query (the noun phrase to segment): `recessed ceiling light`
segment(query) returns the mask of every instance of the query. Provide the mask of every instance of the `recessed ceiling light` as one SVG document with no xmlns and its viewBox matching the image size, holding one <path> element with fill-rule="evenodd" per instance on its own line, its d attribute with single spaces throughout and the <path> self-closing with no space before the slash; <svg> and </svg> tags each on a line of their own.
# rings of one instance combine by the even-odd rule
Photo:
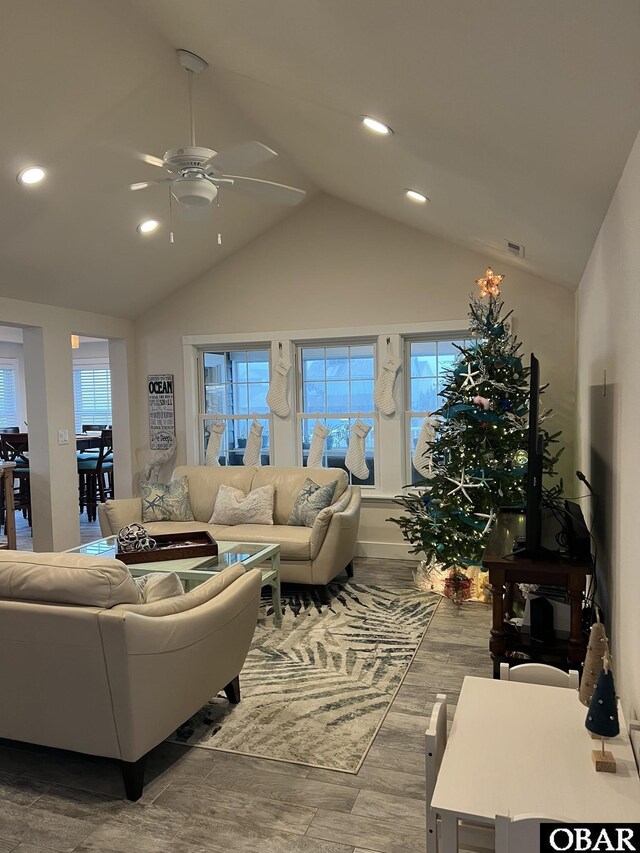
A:
<svg viewBox="0 0 640 853">
<path fill-rule="evenodd" d="M 37 166 L 33 166 L 24 169 L 19 172 L 17 176 L 18 182 L 25 185 L 30 185 L 39 183 L 45 178 L 46 174 L 45 170 L 41 167 Z"/>
<path fill-rule="evenodd" d="M 370 131 L 383 135 L 393 134 L 393 130 L 388 126 L 382 122 L 374 118 L 367 116 L 362 116 L 362 122 Z"/>
<path fill-rule="evenodd" d="M 153 219 L 149 219 L 142 222 L 137 226 L 137 231 L 142 234 L 148 234 L 154 232 L 159 226 L 159 222 Z"/>
<path fill-rule="evenodd" d="M 430 200 L 427 196 L 417 191 L 408 188 L 405 192 L 406 197 L 417 203 L 425 203 Z"/>
</svg>

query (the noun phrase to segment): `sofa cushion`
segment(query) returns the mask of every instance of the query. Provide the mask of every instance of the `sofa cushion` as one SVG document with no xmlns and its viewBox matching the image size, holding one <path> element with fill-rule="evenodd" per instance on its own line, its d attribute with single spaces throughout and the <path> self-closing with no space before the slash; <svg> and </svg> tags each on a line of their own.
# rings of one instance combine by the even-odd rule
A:
<svg viewBox="0 0 640 853">
<path fill-rule="evenodd" d="M 310 546 L 311 528 L 287 526 L 286 525 L 278 526 L 247 524 L 228 528 L 228 534 L 224 538 L 232 541 L 280 544 L 280 555 L 283 560 L 293 560 L 308 561 L 310 557 Z"/>
<path fill-rule="evenodd" d="M 317 516 L 320 511 L 330 506 L 334 498 L 336 483 L 328 483 L 322 486 L 307 478 L 293 505 L 292 511 L 287 522 L 288 525 L 312 527 Z"/>
<path fill-rule="evenodd" d="M 14 551 L 0 551 L 0 597 L 52 603 L 79 605 L 109 608 L 121 603 L 139 603 L 140 597 L 135 582 L 126 566 L 118 560 L 71 553 L 26 553 Z"/>
<path fill-rule="evenodd" d="M 309 469 L 301 467 L 277 467 L 266 466 L 253 469 L 255 474 L 251 488 L 255 488 L 271 483 L 275 486 L 274 525 L 286 525 L 291 513 L 296 498 L 310 474 L 315 482 L 321 486 L 331 482 L 337 482 L 334 500 L 338 499 L 348 486 L 348 479 L 345 471 L 338 468 L 327 468 Z"/>
<path fill-rule="evenodd" d="M 247 494 L 229 485 L 221 484 L 217 495 L 213 513 L 209 521 L 212 524 L 234 525 L 243 524 L 273 524 L 274 488 L 271 484 L 254 489 Z"/>
<path fill-rule="evenodd" d="M 186 522 L 194 520 L 189 497 L 189 490 L 187 476 L 175 478 L 169 484 L 141 482 L 142 516 L 142 523 L 154 521 L 177 521 Z"/>
<path fill-rule="evenodd" d="M 237 564 L 228 568 L 197 586 L 192 590 L 182 595 L 146 604 L 122 604 L 112 609 L 136 613 L 146 616 L 158 617 L 185 612 L 203 604 L 215 597 L 246 572 L 242 565 Z"/>
<path fill-rule="evenodd" d="M 184 588 L 181 580 L 175 572 L 152 572 L 133 579 L 136 585 L 140 596 L 140 600 L 146 604 L 184 594 Z"/>
<path fill-rule="evenodd" d="M 173 479 L 183 476 L 187 477 L 189 485 L 189 492 L 192 509 L 195 520 L 207 523 L 211 517 L 219 487 L 223 483 L 239 489 L 246 494 L 252 489 L 252 481 L 254 477 L 255 469 L 251 467 L 237 466 L 180 466 L 173 472 Z"/>
<path fill-rule="evenodd" d="M 142 523 L 142 502 L 140 497 L 113 500 L 107 500 L 104 505 L 105 510 L 109 524 L 111 530 L 116 532 L 128 525 L 134 523 Z"/>
</svg>

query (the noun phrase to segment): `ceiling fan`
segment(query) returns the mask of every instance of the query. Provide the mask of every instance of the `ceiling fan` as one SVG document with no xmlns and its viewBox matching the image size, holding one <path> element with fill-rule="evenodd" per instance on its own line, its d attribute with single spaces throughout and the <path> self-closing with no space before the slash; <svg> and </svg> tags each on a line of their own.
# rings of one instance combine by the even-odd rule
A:
<svg viewBox="0 0 640 853">
<path fill-rule="evenodd" d="M 195 145 L 195 121 L 192 102 L 192 76 L 208 68 L 207 62 L 192 52 L 180 49 L 177 53 L 182 67 L 187 71 L 190 131 L 190 145 L 167 150 L 162 159 L 149 155 L 142 155 L 145 162 L 165 169 L 171 175 L 157 180 L 140 182 L 129 185 L 131 190 L 141 190 L 156 184 L 170 184 L 171 194 L 182 207 L 187 219 L 205 218 L 220 189 L 280 204 L 295 205 L 302 201 L 306 194 L 304 190 L 273 182 L 236 174 L 278 156 L 275 151 L 256 141 L 244 142 L 222 152 Z"/>
</svg>

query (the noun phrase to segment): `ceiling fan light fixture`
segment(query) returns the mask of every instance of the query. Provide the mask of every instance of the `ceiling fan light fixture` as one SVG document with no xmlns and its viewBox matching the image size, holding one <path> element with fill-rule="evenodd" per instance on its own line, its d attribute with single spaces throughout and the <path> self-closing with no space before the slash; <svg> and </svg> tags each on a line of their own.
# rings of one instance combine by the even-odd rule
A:
<svg viewBox="0 0 640 853">
<path fill-rule="evenodd" d="M 137 227 L 137 231 L 141 234 L 149 234 L 155 232 L 159 226 L 159 221 L 152 219 L 141 221 L 141 223 Z"/>
<path fill-rule="evenodd" d="M 171 191 L 174 196 L 179 202 L 188 207 L 196 207 L 209 205 L 215 200 L 218 190 L 216 186 L 205 178 L 180 178 L 174 181 L 171 186 Z"/>
<path fill-rule="evenodd" d="M 20 171 L 17 176 L 17 179 L 20 184 L 27 185 L 33 185 L 41 182 L 46 176 L 46 172 L 43 167 L 37 166 L 30 166 Z"/>
<path fill-rule="evenodd" d="M 361 117 L 362 124 L 368 129 L 373 132 L 380 135 L 390 135 L 395 132 L 387 125 L 381 121 L 372 117 L 365 115 Z"/>
<path fill-rule="evenodd" d="M 422 193 L 418 191 L 410 189 L 406 189 L 405 192 L 406 197 L 416 203 L 424 204 L 430 201 L 428 197 Z"/>
</svg>

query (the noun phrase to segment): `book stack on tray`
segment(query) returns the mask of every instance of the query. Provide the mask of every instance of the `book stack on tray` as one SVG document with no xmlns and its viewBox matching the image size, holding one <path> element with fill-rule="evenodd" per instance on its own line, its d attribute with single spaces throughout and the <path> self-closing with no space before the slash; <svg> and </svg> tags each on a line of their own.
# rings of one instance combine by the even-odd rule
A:
<svg viewBox="0 0 640 853">
<path fill-rule="evenodd" d="M 208 531 L 197 531 L 193 532 L 158 534 L 153 536 L 157 546 L 151 550 L 128 552 L 116 552 L 116 558 L 127 564 L 134 564 L 210 556 L 216 556 L 218 552 L 218 544 Z"/>
</svg>

